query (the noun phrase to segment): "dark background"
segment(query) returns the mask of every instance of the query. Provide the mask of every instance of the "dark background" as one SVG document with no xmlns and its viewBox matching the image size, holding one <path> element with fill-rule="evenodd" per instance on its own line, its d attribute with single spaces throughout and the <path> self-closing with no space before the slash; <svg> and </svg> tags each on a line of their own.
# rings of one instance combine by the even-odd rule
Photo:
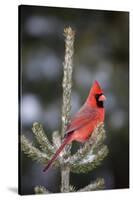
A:
<svg viewBox="0 0 133 200">
<path fill-rule="evenodd" d="M 94 180 L 98 177 L 102 177 L 105 179 L 106 189 L 129 188 L 129 12 L 78 9 L 49 7 L 29 6 L 19 6 L 19 38 L 20 62 L 21 96 L 20 100 L 21 120 L 21 133 L 25 134 L 30 140 L 35 142 L 31 129 L 33 122 L 37 121 L 43 124 L 45 130 L 49 138 L 54 130 L 60 129 L 61 125 L 62 88 L 63 65 L 64 55 L 64 42 L 63 29 L 69 25 L 76 31 L 75 43 L 73 83 L 72 98 L 72 115 L 79 109 L 84 102 L 88 94 L 93 81 L 98 80 L 104 89 L 107 100 L 105 104 L 106 112 L 105 126 L 107 137 L 106 142 L 109 149 L 108 157 L 103 160 L 102 165 L 91 172 L 87 174 L 71 174 L 71 182 L 77 189 L 87 185 L 90 181 Z M 22 194 L 33 194 L 35 185 L 43 185 L 52 192 L 59 192 L 60 178 L 60 171 L 51 168 L 45 175 L 42 171 L 42 166 L 28 158 L 22 152 L 21 157 L 21 163 L 20 182 Z"/>
</svg>

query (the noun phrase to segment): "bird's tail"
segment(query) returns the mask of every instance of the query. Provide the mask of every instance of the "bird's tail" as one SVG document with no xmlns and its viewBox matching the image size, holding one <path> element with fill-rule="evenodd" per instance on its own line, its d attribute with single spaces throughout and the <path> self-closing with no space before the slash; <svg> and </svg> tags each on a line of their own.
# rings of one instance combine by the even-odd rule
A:
<svg viewBox="0 0 133 200">
<path fill-rule="evenodd" d="M 56 159 L 60 153 L 64 148 L 66 145 L 67 143 L 68 145 L 71 140 L 71 136 L 69 136 L 65 138 L 63 142 L 59 148 L 53 156 L 52 158 L 48 163 L 43 170 L 43 172 L 47 171 L 51 165 Z"/>
</svg>

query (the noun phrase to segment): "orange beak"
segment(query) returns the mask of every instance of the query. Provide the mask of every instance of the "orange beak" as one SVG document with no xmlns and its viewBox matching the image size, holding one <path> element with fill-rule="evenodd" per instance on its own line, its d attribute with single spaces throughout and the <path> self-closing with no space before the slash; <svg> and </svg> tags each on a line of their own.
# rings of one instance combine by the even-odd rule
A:
<svg viewBox="0 0 133 200">
<path fill-rule="evenodd" d="M 101 101 L 105 101 L 106 99 L 107 98 L 103 95 L 101 95 L 98 100 Z"/>
</svg>

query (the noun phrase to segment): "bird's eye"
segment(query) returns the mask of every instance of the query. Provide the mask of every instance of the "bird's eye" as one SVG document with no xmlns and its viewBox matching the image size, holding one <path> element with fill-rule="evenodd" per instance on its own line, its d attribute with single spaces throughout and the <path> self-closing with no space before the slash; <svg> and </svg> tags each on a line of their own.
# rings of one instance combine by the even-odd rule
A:
<svg viewBox="0 0 133 200">
<path fill-rule="evenodd" d="M 97 95 L 96 93 L 95 98 L 98 99 L 100 95 L 98 93 Z"/>
</svg>

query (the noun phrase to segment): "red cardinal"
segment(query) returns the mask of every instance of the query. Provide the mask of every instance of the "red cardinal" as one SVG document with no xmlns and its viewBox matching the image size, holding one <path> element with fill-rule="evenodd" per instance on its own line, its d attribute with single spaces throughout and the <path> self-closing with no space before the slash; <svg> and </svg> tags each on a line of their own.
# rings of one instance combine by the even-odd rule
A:
<svg viewBox="0 0 133 200">
<path fill-rule="evenodd" d="M 99 123 L 104 121 L 105 110 L 104 107 L 103 103 L 106 99 L 106 98 L 103 93 L 103 91 L 97 81 L 96 80 L 93 84 L 88 97 L 86 101 L 79 111 L 76 114 L 71 120 L 71 121 L 67 128 L 63 143 L 61 145 L 52 158 L 48 163 L 46 167 L 45 167 L 43 171 L 45 172 L 51 165 L 66 145 L 71 143 L 73 141 L 84 142 L 88 140 L 91 135 L 93 131 Z"/>
</svg>

